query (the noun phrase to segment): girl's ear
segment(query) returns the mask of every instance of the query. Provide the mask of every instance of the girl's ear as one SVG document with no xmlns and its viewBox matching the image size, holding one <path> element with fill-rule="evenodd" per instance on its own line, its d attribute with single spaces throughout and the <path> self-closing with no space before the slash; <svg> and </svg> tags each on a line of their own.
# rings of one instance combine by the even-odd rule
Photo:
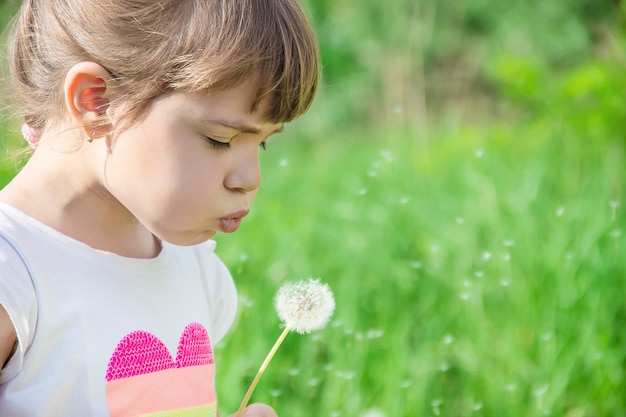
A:
<svg viewBox="0 0 626 417">
<path fill-rule="evenodd" d="M 70 115 L 78 125 L 82 127 L 85 135 L 91 139 L 106 136 L 111 131 L 111 123 L 107 119 L 106 114 L 109 104 L 106 94 L 109 74 L 105 68 L 95 62 L 80 62 L 71 67 L 66 76 L 64 86 L 65 102 Z"/>
</svg>

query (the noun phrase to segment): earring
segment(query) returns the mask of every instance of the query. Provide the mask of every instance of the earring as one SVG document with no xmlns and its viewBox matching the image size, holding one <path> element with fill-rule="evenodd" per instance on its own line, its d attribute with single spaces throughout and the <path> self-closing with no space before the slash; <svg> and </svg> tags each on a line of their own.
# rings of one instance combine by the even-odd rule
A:
<svg viewBox="0 0 626 417">
<path fill-rule="evenodd" d="M 92 143 L 94 139 L 95 134 L 95 130 L 94 132 L 93 130 L 92 135 L 91 135 L 87 137 L 87 141 L 88 143 Z"/>
</svg>

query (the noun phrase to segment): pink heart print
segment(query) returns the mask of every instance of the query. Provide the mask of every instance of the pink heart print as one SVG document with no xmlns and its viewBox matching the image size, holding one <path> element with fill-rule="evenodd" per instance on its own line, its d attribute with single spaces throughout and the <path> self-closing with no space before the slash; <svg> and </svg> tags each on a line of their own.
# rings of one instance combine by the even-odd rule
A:
<svg viewBox="0 0 626 417">
<path fill-rule="evenodd" d="M 106 375 L 106 399 L 111 417 L 165 417 L 174 416 L 195 417 L 217 416 L 217 404 L 214 383 L 214 366 L 213 353 L 208 333 L 200 323 L 191 323 L 184 330 L 179 343 L 175 361 L 164 343 L 150 332 L 136 331 L 130 333 L 121 340 L 110 359 Z"/>
</svg>

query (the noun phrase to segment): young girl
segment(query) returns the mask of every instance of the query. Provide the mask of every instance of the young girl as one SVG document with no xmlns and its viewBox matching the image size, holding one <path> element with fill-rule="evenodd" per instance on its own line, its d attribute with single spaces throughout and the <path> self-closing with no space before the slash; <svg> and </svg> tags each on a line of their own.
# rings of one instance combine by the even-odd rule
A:
<svg viewBox="0 0 626 417">
<path fill-rule="evenodd" d="M 318 82 L 318 50 L 310 25 L 295 0 L 25 0 L 13 25 L 9 43 L 9 57 L 16 95 L 23 105 L 24 134 L 35 150 L 25 167 L 0 194 L 0 366 L 0 416 L 217 416 L 212 347 L 224 336 L 235 316 L 237 295 L 230 274 L 214 253 L 215 243 L 209 239 L 217 232 L 234 233 L 249 210 L 260 183 L 259 154 L 269 136 L 306 111 L 312 101 Z M 276 416 L 270 406 L 249 406 L 245 416 Z"/>
</svg>

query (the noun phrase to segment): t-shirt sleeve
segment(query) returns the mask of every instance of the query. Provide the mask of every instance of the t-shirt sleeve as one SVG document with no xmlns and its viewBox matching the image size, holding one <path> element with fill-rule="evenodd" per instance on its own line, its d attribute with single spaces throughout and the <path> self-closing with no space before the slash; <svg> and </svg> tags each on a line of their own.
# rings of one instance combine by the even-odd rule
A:
<svg viewBox="0 0 626 417">
<path fill-rule="evenodd" d="M 6 383 L 17 375 L 22 368 L 25 352 L 32 342 L 35 331 L 37 316 L 37 309 L 36 294 L 28 271 L 21 257 L 11 244 L 0 235 L 0 303 L 7 312 L 15 328 L 18 341 L 18 348 L 10 360 L 0 372 L 0 384 Z"/>
</svg>

